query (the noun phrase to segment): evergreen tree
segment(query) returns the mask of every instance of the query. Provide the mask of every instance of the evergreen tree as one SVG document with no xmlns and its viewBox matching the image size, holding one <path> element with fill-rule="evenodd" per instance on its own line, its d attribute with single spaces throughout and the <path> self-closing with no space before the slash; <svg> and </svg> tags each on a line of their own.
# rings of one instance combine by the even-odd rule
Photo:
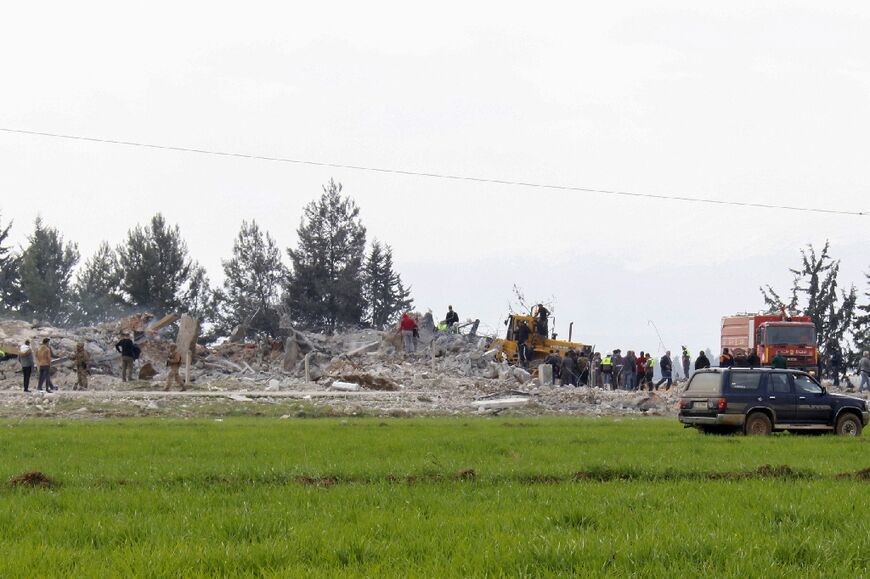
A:
<svg viewBox="0 0 870 579">
<path fill-rule="evenodd" d="M 103 242 L 92 257 L 86 261 L 78 273 L 74 290 L 75 300 L 75 317 L 81 323 L 94 323 L 101 322 L 121 316 L 124 310 L 124 301 L 120 293 L 121 276 L 116 253 L 107 242 Z"/>
<path fill-rule="evenodd" d="M 227 333 L 238 325 L 245 325 L 253 330 L 266 332 L 273 337 L 277 335 L 279 322 L 279 315 L 277 311 L 279 293 L 287 274 L 285 266 L 281 262 L 281 252 L 275 241 L 268 232 L 262 232 L 255 220 L 249 222 L 243 221 L 233 247 L 233 257 L 222 262 L 225 278 L 220 296 L 221 300 L 219 322 L 222 332 Z"/>
<path fill-rule="evenodd" d="M 355 326 L 362 324 L 365 307 L 362 284 L 362 270 L 365 251 L 366 230 L 359 219 L 359 209 L 353 200 L 341 194 L 342 186 L 330 180 L 319 200 L 311 202 L 306 206 L 298 230 L 298 248 L 287 250 L 293 266 L 285 290 L 284 301 L 292 320 L 304 327 L 315 331 L 334 332 L 338 327 Z"/>
<path fill-rule="evenodd" d="M 22 297 L 19 272 L 20 264 L 20 257 L 13 253 L 11 247 L 4 244 L 8 238 L 12 223 L 12 221 L 4 228 L 0 222 L 0 312 L 11 312 L 16 310 L 21 303 Z"/>
<path fill-rule="evenodd" d="M 816 327 L 817 339 L 820 355 L 828 356 L 836 349 L 841 348 L 844 337 L 851 325 L 854 318 L 857 299 L 857 291 L 853 284 L 848 291 L 840 290 L 838 281 L 840 261 L 832 258 L 829 253 L 829 243 L 827 240 L 822 250 L 818 255 L 811 244 L 801 250 L 802 261 L 800 267 L 790 270 L 794 277 L 789 303 L 785 304 L 788 311 L 794 311 L 811 317 Z M 778 312 L 781 301 L 780 295 L 769 286 L 761 289 L 765 301 L 770 311 Z"/>
<path fill-rule="evenodd" d="M 217 318 L 217 303 L 216 294 L 211 288 L 210 281 L 204 268 L 196 262 L 192 262 L 190 270 L 190 276 L 183 290 L 179 312 L 186 313 L 206 323 L 211 323 Z"/>
<path fill-rule="evenodd" d="M 143 227 L 137 226 L 128 232 L 127 241 L 117 250 L 121 276 L 121 288 L 128 303 L 133 306 L 155 310 L 160 313 L 183 310 L 185 295 L 192 270 L 191 260 L 188 256 L 188 250 L 177 225 L 171 227 L 167 225 L 162 215 L 158 213 L 151 220 L 150 225 Z"/>
<path fill-rule="evenodd" d="M 870 273 L 864 273 L 868 288 L 863 295 L 868 302 L 857 307 L 859 312 L 856 316 L 855 327 L 853 335 L 856 351 L 852 356 L 851 363 L 857 363 L 858 359 L 864 351 L 870 351 Z"/>
<path fill-rule="evenodd" d="M 371 326 L 378 329 L 382 329 L 395 322 L 402 312 L 411 309 L 413 301 L 410 297 L 410 290 L 405 288 L 398 273 L 394 271 L 392 248 L 388 245 L 383 246 L 379 241 L 375 240 L 365 264 L 364 273 L 364 294 L 368 308 L 368 321 Z"/>
<path fill-rule="evenodd" d="M 21 287 L 25 300 L 21 308 L 22 313 L 56 323 L 65 321 L 69 311 L 71 292 L 70 282 L 74 268 L 80 257 L 75 243 L 64 244 L 63 238 L 55 228 L 45 226 L 39 216 L 35 222 L 34 233 L 28 238 L 29 246 L 22 252 L 20 271 Z"/>
</svg>

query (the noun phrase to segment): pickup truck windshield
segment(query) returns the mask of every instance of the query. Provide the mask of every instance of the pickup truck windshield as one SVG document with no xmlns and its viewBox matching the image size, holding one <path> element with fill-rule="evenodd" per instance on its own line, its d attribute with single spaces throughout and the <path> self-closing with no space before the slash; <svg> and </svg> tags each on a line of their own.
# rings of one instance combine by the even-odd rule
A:
<svg viewBox="0 0 870 579">
<path fill-rule="evenodd" d="M 768 326 L 766 329 L 766 345 L 815 345 L 816 341 L 815 328 L 811 326 Z"/>
</svg>

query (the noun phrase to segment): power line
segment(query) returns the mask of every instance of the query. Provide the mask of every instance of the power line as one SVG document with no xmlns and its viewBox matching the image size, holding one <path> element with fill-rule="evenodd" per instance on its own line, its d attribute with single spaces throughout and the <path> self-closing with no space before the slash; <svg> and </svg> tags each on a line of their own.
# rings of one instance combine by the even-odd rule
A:
<svg viewBox="0 0 870 579">
<path fill-rule="evenodd" d="M 239 158 L 361 171 L 448 180 L 473 182 L 553 190 L 593 193 L 607 195 L 719 205 L 767 209 L 771 209 L 853 216 L 867 216 L 869 212 L 810 207 L 806 207 L 683 196 L 643 193 L 540 183 L 481 177 L 363 166 L 339 163 L 259 155 L 137 142 L 7 128 L 0 127 L 0 131 L 18 134 L 135 147 L 217 156 Z"/>
</svg>

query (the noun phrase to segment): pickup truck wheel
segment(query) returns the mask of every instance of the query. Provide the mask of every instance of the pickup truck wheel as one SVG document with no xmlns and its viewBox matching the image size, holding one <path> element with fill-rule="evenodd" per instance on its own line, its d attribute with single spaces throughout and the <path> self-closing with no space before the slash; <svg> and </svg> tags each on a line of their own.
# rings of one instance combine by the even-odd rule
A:
<svg viewBox="0 0 870 579">
<path fill-rule="evenodd" d="M 760 436 L 765 436 L 771 434 L 772 430 L 772 423 L 766 414 L 759 412 L 751 413 L 745 422 L 745 432 L 747 435 Z"/>
<path fill-rule="evenodd" d="M 843 413 L 837 420 L 835 431 L 837 435 L 852 436 L 860 436 L 862 431 L 862 422 L 855 414 L 849 413 Z"/>
</svg>

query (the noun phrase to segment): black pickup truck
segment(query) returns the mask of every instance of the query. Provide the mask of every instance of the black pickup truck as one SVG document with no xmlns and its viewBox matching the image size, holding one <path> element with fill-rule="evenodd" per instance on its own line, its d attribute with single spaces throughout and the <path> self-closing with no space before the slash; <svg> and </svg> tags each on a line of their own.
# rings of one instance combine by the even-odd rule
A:
<svg viewBox="0 0 870 579">
<path fill-rule="evenodd" d="M 841 435 L 859 436 L 870 419 L 866 401 L 855 397 L 829 393 L 812 377 L 803 371 L 762 368 L 725 368 L 696 371 L 679 400 L 679 421 L 688 427 L 695 427 L 705 432 L 740 431 L 752 435 L 766 435 L 776 431 L 833 431 Z"/>
</svg>

